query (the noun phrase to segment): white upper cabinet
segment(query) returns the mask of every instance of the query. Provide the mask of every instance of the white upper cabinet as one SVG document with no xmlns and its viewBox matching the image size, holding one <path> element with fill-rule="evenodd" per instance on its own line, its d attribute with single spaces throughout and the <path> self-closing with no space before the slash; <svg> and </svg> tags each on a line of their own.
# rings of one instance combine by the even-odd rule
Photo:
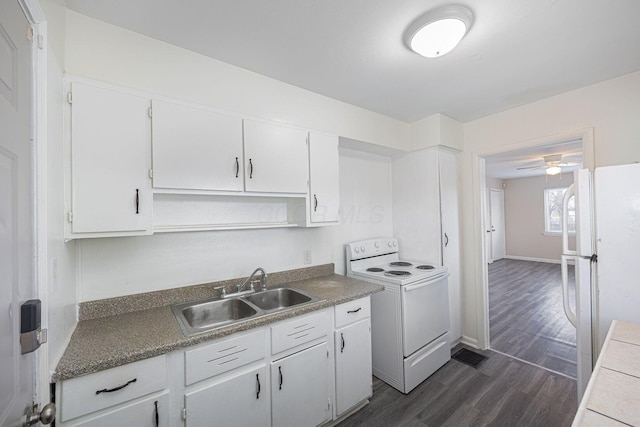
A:
<svg viewBox="0 0 640 427">
<path fill-rule="evenodd" d="M 310 219 L 311 223 L 318 223 L 335 222 L 339 221 L 339 164 L 338 137 L 314 132 L 309 132 L 309 141 L 310 193 Z"/>
<path fill-rule="evenodd" d="M 163 189 L 235 191 L 243 191 L 242 126 L 242 118 L 223 114 L 208 110 L 154 99 L 152 113 L 153 145 L 153 187 Z"/>
<path fill-rule="evenodd" d="M 245 191 L 250 192 L 277 193 L 307 193 L 308 187 L 308 166 L 307 132 L 305 131 L 271 123 L 245 119 L 244 126 Z"/>
<path fill-rule="evenodd" d="M 70 206 L 67 218 L 70 222 L 66 234 L 67 238 L 147 234 L 151 234 L 151 217 L 152 195 L 149 175 L 150 161 L 150 136 L 149 99 L 122 91 L 74 82 L 71 87 L 71 179 Z"/>
</svg>

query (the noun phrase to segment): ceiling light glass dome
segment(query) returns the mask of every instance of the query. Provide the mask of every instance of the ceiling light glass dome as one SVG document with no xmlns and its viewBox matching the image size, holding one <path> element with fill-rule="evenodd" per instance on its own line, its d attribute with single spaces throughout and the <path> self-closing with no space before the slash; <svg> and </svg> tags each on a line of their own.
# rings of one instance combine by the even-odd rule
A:
<svg viewBox="0 0 640 427">
<path fill-rule="evenodd" d="M 436 9 L 425 14 L 414 21 L 408 29 L 405 35 L 405 41 L 408 47 L 415 52 L 423 56 L 430 58 L 440 57 L 453 50 L 467 33 L 471 27 L 473 20 L 473 16 L 470 10 L 464 6 L 452 5 Z"/>
</svg>

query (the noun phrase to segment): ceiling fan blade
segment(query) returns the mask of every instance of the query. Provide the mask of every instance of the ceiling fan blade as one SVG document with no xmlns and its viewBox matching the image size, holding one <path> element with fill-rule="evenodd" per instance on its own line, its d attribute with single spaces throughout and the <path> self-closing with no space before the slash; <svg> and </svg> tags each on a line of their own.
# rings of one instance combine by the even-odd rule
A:
<svg viewBox="0 0 640 427">
<path fill-rule="evenodd" d="M 555 166 L 563 167 L 574 166 L 578 165 L 578 163 L 574 162 L 563 162 L 559 163 Z"/>
<path fill-rule="evenodd" d="M 528 167 L 521 167 L 517 168 L 517 170 L 534 169 L 539 169 L 547 167 L 545 166 L 532 166 Z"/>
</svg>

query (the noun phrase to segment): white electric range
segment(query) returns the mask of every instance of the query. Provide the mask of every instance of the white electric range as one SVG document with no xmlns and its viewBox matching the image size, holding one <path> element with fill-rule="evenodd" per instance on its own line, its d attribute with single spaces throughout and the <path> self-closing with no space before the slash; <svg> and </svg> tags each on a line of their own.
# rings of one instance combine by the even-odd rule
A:
<svg viewBox="0 0 640 427">
<path fill-rule="evenodd" d="M 408 393 L 443 365 L 450 359 L 449 330 L 448 271 L 445 267 L 426 261 L 405 260 L 400 258 L 398 240 L 393 238 L 378 238 L 346 244 L 346 258 L 347 276 L 383 285 L 384 291 L 372 295 L 372 343 L 373 375 L 404 393 Z"/>
</svg>

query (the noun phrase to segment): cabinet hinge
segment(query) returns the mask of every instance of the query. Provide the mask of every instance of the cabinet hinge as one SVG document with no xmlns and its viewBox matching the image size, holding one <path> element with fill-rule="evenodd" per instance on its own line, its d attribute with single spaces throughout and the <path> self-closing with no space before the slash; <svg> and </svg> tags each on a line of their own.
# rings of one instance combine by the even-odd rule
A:
<svg viewBox="0 0 640 427">
<path fill-rule="evenodd" d="M 187 417 L 187 412 L 186 408 L 182 408 L 182 419 L 186 421 Z"/>
<path fill-rule="evenodd" d="M 72 104 L 72 92 L 68 92 L 67 95 L 67 102 L 70 104 Z"/>
<path fill-rule="evenodd" d="M 149 178 L 153 178 L 153 169 L 149 169 L 148 173 L 149 177 Z"/>
<path fill-rule="evenodd" d="M 151 119 L 152 117 L 152 109 L 151 105 L 148 109 L 148 115 Z"/>
<path fill-rule="evenodd" d="M 69 222 L 73 222 L 73 212 L 69 211 L 71 212 L 68 212 L 67 217 Z"/>
</svg>

